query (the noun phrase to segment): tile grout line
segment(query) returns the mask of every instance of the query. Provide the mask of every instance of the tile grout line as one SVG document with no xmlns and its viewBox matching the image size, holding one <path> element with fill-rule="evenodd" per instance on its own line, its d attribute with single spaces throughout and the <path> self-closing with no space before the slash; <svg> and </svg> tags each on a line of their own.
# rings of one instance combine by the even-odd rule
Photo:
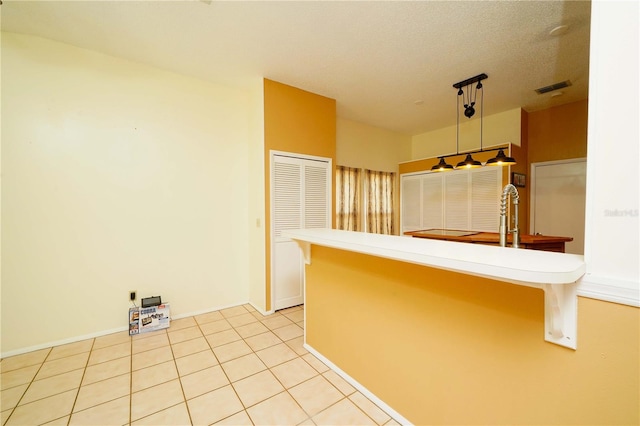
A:
<svg viewBox="0 0 640 426">
<path fill-rule="evenodd" d="M 193 425 L 193 419 L 191 415 L 191 411 L 189 407 L 188 401 L 185 393 L 181 375 L 178 367 L 177 362 L 173 348 L 173 344 L 171 342 L 171 338 L 167 335 L 174 365 L 176 372 L 178 376 L 178 382 L 180 386 L 183 397 L 184 404 L 187 411 L 187 416 L 188 414 L 190 424 Z M 201 332 L 199 325 L 196 325 Z M 198 324 L 196 320 L 194 317 L 194 321 Z M 162 410 L 161 411 L 165 410 L 166 408 Z"/>
<path fill-rule="evenodd" d="M 220 361 L 218 357 L 215 353 L 212 346 L 208 339 L 205 338 L 205 340 L 210 349 L 212 353 L 219 365 L 222 372 L 225 376 L 229 383 L 229 385 L 233 391 L 243 408 L 243 410 L 253 425 L 255 424 L 249 415 L 249 414 L 246 409 L 246 407 L 242 400 L 238 394 L 232 382 L 224 368 L 223 369 L 222 364 Z M 232 414 L 231 415 L 217 421 L 216 422 L 216 423 L 239 413 L 240 411 L 237 412 Z M 234 331 L 237 333 L 234 326 L 230 323 L 227 321 Z M 198 327 L 201 333 L 202 333 L 202 331 L 199 324 L 198 323 Z M 225 320 L 227 319 L 221 314 Z M 242 340 L 244 341 L 244 337 L 243 339 L 241 335 Z M 203 336 L 205 336 L 204 333 L 203 332 Z M 246 310 L 246 308 L 242 307 Z M 251 346 L 250 349 L 252 349 Z M 222 346 L 224 345 L 219 345 Z M 236 359 L 238 358 L 233 358 Z"/>
<path fill-rule="evenodd" d="M 221 370 L 227 379 L 236 396 L 240 402 L 243 407 L 243 411 L 249 416 L 251 422 L 253 423 L 253 421 L 248 414 L 247 409 L 259 404 L 260 403 L 265 401 L 270 398 L 276 395 L 273 395 L 266 399 L 255 403 L 250 406 L 246 406 L 238 394 L 233 384 L 233 383 L 224 369 L 218 357 L 215 353 L 214 348 L 206 337 L 207 335 L 204 334 L 200 326 L 201 324 L 194 317 L 196 325 L 202 334 L 202 337 L 205 337 L 205 340 L 215 358 L 218 362 L 219 367 L 220 366 Z M 257 319 L 249 323 L 236 326 L 229 322 L 228 318 L 232 318 L 245 314 L 240 314 L 230 317 L 226 317 L 222 314 L 221 314 L 226 322 L 230 325 L 234 332 L 240 336 L 240 339 L 236 341 L 227 343 L 228 344 L 233 343 L 239 341 L 243 341 L 249 348 L 252 354 L 256 355 L 261 362 L 265 365 L 266 369 L 261 371 L 242 378 L 236 381 L 247 379 L 246 378 L 254 376 L 264 371 L 269 371 L 272 375 L 271 367 L 266 366 L 262 360 L 256 352 L 251 346 L 246 343 L 246 338 L 242 336 L 237 332 L 237 328 L 256 322 L 262 323 L 262 320 Z M 281 393 L 288 392 L 288 390 L 280 380 L 274 375 L 275 379 L 280 383 L 284 390 L 276 394 L 277 395 Z M 281 344 L 286 344 L 286 341 L 283 341 L 280 337 L 276 335 L 276 336 L 280 342 L 274 345 L 272 345 L 266 348 L 261 349 L 261 350 Z M 250 354 L 245 354 L 229 360 L 225 361 L 226 363 Z M 234 415 L 238 414 L 240 411 L 231 415 L 219 420 L 223 420 Z M 270 332 L 275 335 L 272 330 L 275 330 L 268 327 L 267 328 Z M 309 414 L 301 407 L 300 407 L 307 416 Z M 253 313 L 244 308 L 249 315 Z M 296 353 L 297 359 L 302 357 Z M 215 347 L 221 347 L 227 344 L 223 344 Z M 292 397 L 298 406 L 299 405 L 297 401 Z M 200 337 L 196 337 L 196 338 L 188 340 L 194 340 Z M 309 416 L 306 420 L 311 419 Z M 283 364 L 285 362 L 278 364 L 277 365 Z M 293 325 L 296 323 L 292 321 Z M 282 327 L 290 325 L 288 324 Z M 257 334 L 263 334 L 262 332 Z M 291 321 L 288 317 L 287 319 Z M 277 328 L 282 328 L 281 326 Z M 214 332 L 210 334 L 215 334 Z M 189 374 L 196 373 L 194 372 Z M 186 395 L 185 400 L 186 402 Z M 184 388 L 183 391 L 184 394 Z M 187 328 L 189 327 L 184 327 Z M 225 330 L 221 331 L 222 332 Z M 251 337 L 253 336 L 248 336 Z M 284 361 L 287 362 L 289 361 Z M 201 371 L 203 370 L 198 370 Z"/>
<path fill-rule="evenodd" d="M 301 355 L 295 354 L 315 371 L 319 373 L 289 388 L 285 387 L 285 392 L 287 392 L 303 411 L 303 412 L 309 416 L 305 421 L 310 420 L 315 423 L 312 416 L 299 404 L 295 397 L 291 394 L 290 389 L 310 381 L 319 376 L 328 382 L 342 397 L 337 401 L 329 405 L 314 415 L 317 415 L 327 410 L 333 406 L 344 400 L 348 400 L 350 402 L 361 412 L 375 424 L 378 424 L 369 415 L 349 398 L 349 395 L 346 395 L 338 388 L 310 363 Z M 284 316 L 295 324 L 299 326 L 299 324 L 289 318 L 285 314 L 281 314 Z M 297 309 L 290 312 L 295 312 L 301 309 Z M 332 371 L 329 367 L 327 371 Z M 283 363 L 277 364 L 279 365 L 285 364 Z M 310 352 L 306 353 L 310 355 Z M 284 341 L 285 345 L 286 341 Z"/>
<path fill-rule="evenodd" d="M 199 338 L 201 337 L 205 338 L 205 340 L 209 349 L 218 363 L 217 365 L 221 367 L 220 368 L 227 379 L 229 383 L 229 384 L 238 398 L 238 399 L 244 408 L 245 409 L 241 410 L 246 412 L 246 408 L 244 404 L 237 393 L 234 387 L 233 388 L 233 383 L 222 366 L 222 364 L 218 358 L 214 351 L 214 348 L 206 337 L 206 336 L 202 330 L 201 325 L 194 316 L 193 316 L 195 324 L 195 327 L 197 327 L 201 334 L 201 336 L 175 343 L 182 343 L 190 340 L 194 340 Z M 191 423 L 193 424 L 193 421 L 191 417 L 191 412 L 189 409 L 189 405 L 188 405 L 186 396 L 184 392 L 184 388 L 182 385 L 182 381 L 181 379 L 182 377 L 179 372 L 174 351 L 173 350 L 173 345 L 169 336 L 169 332 L 166 332 L 168 343 L 169 344 L 173 359 L 174 363 L 176 367 L 176 371 L 178 371 L 178 378 L 180 381 L 180 385 L 182 392 L 184 400 Z M 242 306 L 245 310 L 246 312 L 240 314 L 234 315 L 228 317 L 224 316 L 225 315 L 221 313 L 222 318 L 218 320 L 213 321 L 209 321 L 212 322 L 219 321 L 223 320 L 227 322 L 233 331 L 237 333 L 237 327 L 241 327 L 248 324 L 243 324 L 238 326 L 234 326 L 233 324 L 229 322 L 229 318 L 237 317 L 238 316 L 247 314 L 251 314 L 252 312 L 247 309 L 245 308 L 247 307 Z M 132 411 L 132 407 L 131 403 L 133 392 L 131 387 L 130 392 L 130 424 L 132 421 L 131 413 Z M 152 415 L 165 410 L 172 407 L 170 407 L 166 407 L 154 413 L 151 413 L 145 417 Z M 253 349 L 248 345 L 247 345 L 251 351 L 251 353 L 256 354 L 260 360 L 261 361 L 262 361 L 260 358 Z M 286 341 L 283 341 L 280 337 L 276 336 L 280 341 L 281 342 L 277 344 L 286 344 Z M 239 335 L 239 332 L 238 334 L 240 337 L 239 341 L 241 340 L 246 343 L 245 338 Z M 196 370 L 186 375 L 188 375 L 196 373 L 203 370 Z M 233 361 L 232 360 L 240 358 L 241 357 L 237 357 L 226 361 L 225 362 Z M 224 418 L 230 417 L 239 413 L 241 411 L 238 411 L 238 412 Z M 270 329 L 268 326 L 267 328 L 272 334 L 274 329 Z M 184 328 L 176 330 L 177 331 L 186 329 L 191 327 L 184 327 Z M 296 324 L 295 322 L 288 318 L 286 319 L 289 319 L 292 323 L 292 324 Z M 262 321 L 256 318 L 256 322 L 262 322 Z M 265 365 L 265 366 L 269 371 L 271 369 Z M 282 326 L 285 327 L 291 325 L 291 324 L 287 324 L 286 326 Z M 251 374 L 253 375 L 246 376 L 249 377 L 255 375 L 256 374 Z M 287 390 L 283 385 L 284 390 L 283 392 Z M 132 359 L 132 363 L 133 361 L 133 355 L 131 355 Z M 225 345 L 218 345 L 220 346 L 216 346 L 216 347 L 223 346 Z M 297 357 L 301 358 L 300 356 L 296 354 Z M 133 345 L 133 339 L 131 339 L 132 343 Z M 131 367 L 132 372 L 133 371 L 133 367 Z M 176 404 L 172 406 L 173 407 L 174 406 L 180 404 Z M 149 366 L 148 366 L 144 368 L 149 368 Z M 199 353 L 204 351 L 199 351 L 201 352 L 196 352 Z M 253 405 L 256 405 L 260 402 L 257 403 Z M 133 354 L 133 349 L 131 351 Z M 276 327 L 279 328 L 283 328 L 281 327 Z M 130 376 L 133 377 L 133 374 Z M 216 333 L 212 333 L 210 334 L 214 334 Z M 253 323 L 254 321 L 250 322 Z M 295 309 L 298 310 L 300 309 Z M 216 311 L 219 312 L 221 311 Z M 205 324 L 207 323 L 202 323 Z M 234 342 L 229 342 L 232 343 Z M 274 346 L 276 345 L 271 345 Z M 188 354 L 191 355 L 193 354 Z M 184 355 L 187 356 L 189 355 Z M 265 371 L 267 370 L 262 370 Z M 132 378 L 130 379 L 133 380 Z M 259 401 L 262 402 L 264 401 Z M 223 420 L 225 419 L 220 419 Z"/>
<path fill-rule="evenodd" d="M 130 352 L 129 375 L 130 375 L 129 392 L 129 409 L 128 424 L 131 425 L 132 423 L 132 412 L 133 408 L 132 401 L 133 394 L 132 390 L 133 376 L 133 338 L 131 334 L 129 334 Z M 135 315 L 135 310 L 134 313 Z"/>
<path fill-rule="evenodd" d="M 11 410 L 11 412 L 5 421 L 4 426 L 8 424 L 16 409 L 19 407 L 20 403 L 35 380 L 35 379 L 42 368 L 47 359 L 50 355 L 53 348 L 49 348 L 49 350 L 43 361 L 40 364 L 36 372 L 28 384 L 15 406 Z"/>
<path fill-rule="evenodd" d="M 129 393 L 130 404 L 129 415 L 129 420 L 128 424 L 131 425 L 133 421 L 132 418 L 133 404 L 132 406 L 133 391 L 132 387 L 133 377 L 133 371 L 132 367 L 133 359 L 133 339 L 131 339 L 132 342 L 131 355 L 130 388 Z M 141 420 L 145 418 L 163 411 L 169 408 L 179 405 L 179 403 L 166 407 L 154 412 L 148 414 L 136 420 L 137 421 Z M 166 335 L 169 348 L 172 353 L 172 357 L 175 366 L 175 359 L 173 355 L 173 352 L 168 334 L 165 329 L 160 331 L 165 331 L 164 335 Z M 164 382 L 155 384 L 155 385 L 139 390 L 135 393 L 144 391 L 161 385 L 173 381 L 171 380 Z M 170 361 L 166 361 L 161 363 L 143 367 L 134 371 L 140 371 L 145 369 L 154 367 Z M 158 347 L 138 352 L 140 354 L 154 350 L 163 348 L 163 345 Z M 158 334 L 157 336 L 163 335 L 162 334 Z M 151 338 L 156 337 L 156 336 L 151 336 Z M 176 366 L 176 373 L 177 371 L 177 364 Z M 178 372 L 178 379 L 180 377 Z M 186 399 L 185 402 L 186 405 Z"/>
<path fill-rule="evenodd" d="M 304 421 L 313 419 L 312 418 L 307 411 L 306 411 L 289 391 L 289 389 L 271 370 L 272 368 L 293 360 L 299 357 L 303 362 L 307 362 L 296 351 L 296 358 L 282 362 L 271 367 L 267 366 L 257 353 L 252 347 L 247 344 L 253 354 L 257 356 L 267 369 L 262 371 L 265 371 L 269 371 L 282 387 L 284 390 L 273 395 L 272 395 L 265 399 L 257 402 L 248 407 L 244 403 L 235 390 L 235 387 L 233 387 L 233 382 L 230 381 L 232 387 L 236 393 L 236 395 L 244 407 L 244 411 L 246 412 L 249 417 L 248 409 L 266 401 L 274 397 L 283 393 L 287 393 L 298 407 L 308 416 Z M 284 344 L 291 350 L 292 350 L 286 343 L 286 341 L 281 338 L 273 332 L 276 328 L 277 329 L 289 326 L 290 324 L 281 327 L 277 327 L 272 329 L 266 326 L 269 331 L 277 337 L 281 341 L 279 343 L 260 350 L 264 350 L 269 348 L 280 344 Z M 295 385 L 297 386 L 318 376 L 314 374 L 314 376 Z M 248 376 L 238 380 L 239 381 L 256 375 L 261 373 L 261 371 Z M 307 363 L 314 371 L 321 375 L 314 367 Z M 290 321 L 291 321 L 285 314 L 279 313 Z M 242 340 L 246 344 L 245 338 L 241 336 Z M 258 322 L 264 324 L 261 320 L 257 319 Z M 237 333 L 236 327 L 232 325 L 232 326 Z M 298 311 L 300 309 L 297 309 L 292 312 Z M 292 323 L 297 324 L 293 320 Z M 254 422 L 250 417 L 252 423 Z M 242 325 L 238 327 L 242 327 Z"/>
<path fill-rule="evenodd" d="M 89 355 L 87 356 L 87 360 L 85 364 L 80 382 L 77 390 L 76 395 L 69 414 L 69 418 L 67 422 L 67 426 L 69 426 L 80 391 L 82 387 L 82 383 L 84 379 L 88 365 L 90 358 L 91 360 L 91 355 L 93 351 L 93 348 L 95 344 L 95 338 L 92 339 L 91 347 L 89 351 Z"/>
<path fill-rule="evenodd" d="M 251 350 L 252 353 L 257 356 L 267 369 L 262 371 L 268 371 L 269 371 L 283 388 L 284 390 L 268 397 L 266 399 L 259 401 L 252 405 L 248 407 L 242 401 L 236 391 L 236 394 L 241 403 L 245 408 L 245 412 L 249 408 L 253 407 L 268 400 L 269 399 L 274 397 L 283 393 L 287 393 L 304 413 L 308 416 L 304 421 L 312 419 L 307 412 L 302 408 L 296 399 L 290 393 L 288 388 L 281 381 L 271 370 L 272 368 L 283 364 L 297 358 L 303 358 L 296 353 L 296 357 L 291 360 L 288 360 L 270 367 L 265 364 L 257 353 L 252 347 L 247 344 Z M 282 328 L 290 325 L 291 324 L 284 325 L 286 326 L 279 327 L 272 329 L 267 326 L 268 331 L 274 334 L 281 342 L 262 349 L 260 350 L 264 350 L 281 344 L 285 344 L 288 348 L 288 345 L 286 345 L 286 341 L 282 340 L 278 335 L 273 332 L 276 329 Z M 248 376 L 238 380 L 238 381 L 246 379 L 246 378 L 254 376 L 262 372 L 261 371 Z M 258 322 L 264 324 L 261 320 L 257 319 Z M 245 341 L 245 338 L 241 336 L 242 340 Z M 233 389 L 233 382 L 230 382 L 232 387 Z M 284 314 L 280 314 L 281 316 L 285 316 Z M 235 328 L 232 324 L 232 326 L 236 332 Z M 249 415 L 248 411 L 247 413 L 248 417 Z M 253 424 L 253 420 L 251 419 L 251 420 Z M 312 380 L 311 379 L 306 380 Z M 301 382 L 302 383 L 305 381 Z M 235 392 L 235 387 L 234 390 Z"/>
</svg>

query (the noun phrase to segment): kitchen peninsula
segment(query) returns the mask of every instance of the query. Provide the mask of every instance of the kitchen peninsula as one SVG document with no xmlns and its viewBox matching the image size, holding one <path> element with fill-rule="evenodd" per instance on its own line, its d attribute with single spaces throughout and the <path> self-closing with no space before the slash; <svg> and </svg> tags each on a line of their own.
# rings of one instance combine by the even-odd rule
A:
<svg viewBox="0 0 640 426">
<path fill-rule="evenodd" d="M 427 229 L 417 231 L 405 232 L 405 235 L 414 237 L 449 241 L 493 245 L 499 245 L 499 233 L 475 231 L 436 229 Z M 539 235 L 524 235 L 520 234 L 520 248 L 565 253 L 565 243 L 573 241 L 573 237 L 566 237 Z M 512 234 L 507 235 L 507 245 L 512 246 Z"/>
<path fill-rule="evenodd" d="M 426 424 L 441 423 L 454 417 L 457 423 L 491 423 L 502 401 L 521 408 L 527 396 L 513 391 L 513 377 L 518 377 L 518 386 L 528 389 L 540 386 L 540 376 L 548 377 L 539 404 L 549 406 L 566 395 L 567 373 L 563 370 L 576 359 L 577 327 L 577 282 L 585 272 L 584 258 L 578 255 L 416 238 L 325 229 L 284 230 L 282 235 L 298 243 L 307 264 L 305 270 L 305 347 L 367 396 L 388 407 L 400 423 Z M 443 410 L 443 395 L 452 392 L 465 404 L 474 403 L 472 410 Z M 533 410 L 529 414 L 540 424 L 551 423 L 555 415 L 553 411 Z M 589 386 L 587 375 L 571 375 L 570 386 Z M 504 418 L 504 423 L 515 423 L 523 414 L 520 408 Z M 477 400 L 480 393 L 496 404 Z M 588 335 L 589 329 L 581 329 L 581 338 Z"/>
</svg>

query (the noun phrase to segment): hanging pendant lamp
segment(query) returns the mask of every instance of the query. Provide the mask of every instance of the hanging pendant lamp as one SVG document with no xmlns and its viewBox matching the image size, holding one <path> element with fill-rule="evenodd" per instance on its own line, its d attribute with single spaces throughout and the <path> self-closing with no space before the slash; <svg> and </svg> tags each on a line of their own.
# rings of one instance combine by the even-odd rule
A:
<svg viewBox="0 0 640 426">
<path fill-rule="evenodd" d="M 488 160 L 486 164 L 488 166 L 501 166 L 514 165 L 516 164 L 516 160 L 512 157 L 508 157 L 504 154 L 504 150 L 500 148 L 498 154 L 494 157 Z"/>
<path fill-rule="evenodd" d="M 457 169 L 464 168 L 468 168 L 466 169 L 481 167 L 482 163 L 472 158 L 471 154 L 467 154 L 467 155 L 464 161 L 459 162 L 456 166 Z"/>
<path fill-rule="evenodd" d="M 504 153 L 504 148 L 496 148 L 485 150 L 483 146 L 483 137 L 484 93 L 482 81 L 488 77 L 484 73 L 478 75 L 454 84 L 453 87 L 458 89 L 456 99 L 456 155 L 460 154 L 459 149 L 460 127 L 460 102 L 464 109 L 464 116 L 470 119 L 476 112 L 478 92 L 480 91 L 479 109 L 480 113 L 480 149 L 475 151 L 467 152 L 465 160 L 456 164 L 455 169 L 466 169 L 482 167 L 483 165 L 480 161 L 473 159 L 472 154 L 498 150 L 498 154 L 494 157 L 488 160 L 485 165 L 490 166 L 506 166 L 516 164 L 516 160 L 512 157 L 507 157 Z M 454 170 L 453 166 L 446 163 L 445 158 L 453 156 L 454 154 L 439 157 L 439 163 L 432 167 L 430 171 L 437 172 Z"/>
<path fill-rule="evenodd" d="M 451 165 L 446 163 L 444 159 L 444 157 L 440 157 L 440 160 L 438 164 L 433 166 L 430 171 L 450 171 L 454 169 L 455 168 Z"/>
</svg>

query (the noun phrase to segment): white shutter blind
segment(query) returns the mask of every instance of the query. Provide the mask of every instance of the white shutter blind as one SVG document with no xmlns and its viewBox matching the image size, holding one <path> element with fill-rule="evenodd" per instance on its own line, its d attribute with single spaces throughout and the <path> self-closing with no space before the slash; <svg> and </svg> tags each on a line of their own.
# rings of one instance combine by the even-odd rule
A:
<svg viewBox="0 0 640 426">
<path fill-rule="evenodd" d="M 302 166 L 294 163 L 274 161 L 274 186 L 273 190 L 274 194 L 274 224 L 275 238 L 280 237 L 282 230 L 291 229 L 297 229 L 301 228 L 301 188 Z"/>
<path fill-rule="evenodd" d="M 406 232 L 418 230 L 421 228 L 421 176 L 417 175 L 412 176 L 402 176 L 401 181 L 401 205 L 402 233 Z"/>
<path fill-rule="evenodd" d="M 468 173 L 462 173 L 450 172 L 444 176 L 444 201 L 445 207 L 444 228 L 449 229 L 455 229 L 464 230 L 469 229 L 469 215 Z"/>
<path fill-rule="evenodd" d="M 324 228 L 329 227 L 327 214 L 328 210 L 327 199 L 328 168 L 326 165 L 320 167 L 313 165 L 306 165 L 304 169 L 305 183 L 305 193 L 304 228 Z"/>
<path fill-rule="evenodd" d="M 502 169 L 500 167 L 490 168 L 472 170 L 470 175 L 471 181 L 471 225 L 473 230 L 492 232 L 499 232 L 499 203 L 501 188 Z"/>
<path fill-rule="evenodd" d="M 423 203 L 422 216 L 422 225 L 421 229 L 438 229 L 443 228 L 443 174 L 428 174 L 423 176 L 422 181 L 422 199 Z"/>
</svg>

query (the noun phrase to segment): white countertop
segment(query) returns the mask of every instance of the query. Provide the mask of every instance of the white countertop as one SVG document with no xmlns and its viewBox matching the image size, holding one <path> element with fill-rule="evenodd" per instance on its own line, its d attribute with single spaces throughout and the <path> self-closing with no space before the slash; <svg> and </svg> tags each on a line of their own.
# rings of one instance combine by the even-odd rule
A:
<svg viewBox="0 0 640 426">
<path fill-rule="evenodd" d="M 304 243 L 313 244 L 360 253 L 488 278 L 527 286 L 540 287 L 545 284 L 572 284 L 584 275 L 586 269 L 583 256 L 571 254 L 522 249 L 416 238 L 327 229 L 300 229 L 281 232 L 283 236 Z"/>
</svg>

